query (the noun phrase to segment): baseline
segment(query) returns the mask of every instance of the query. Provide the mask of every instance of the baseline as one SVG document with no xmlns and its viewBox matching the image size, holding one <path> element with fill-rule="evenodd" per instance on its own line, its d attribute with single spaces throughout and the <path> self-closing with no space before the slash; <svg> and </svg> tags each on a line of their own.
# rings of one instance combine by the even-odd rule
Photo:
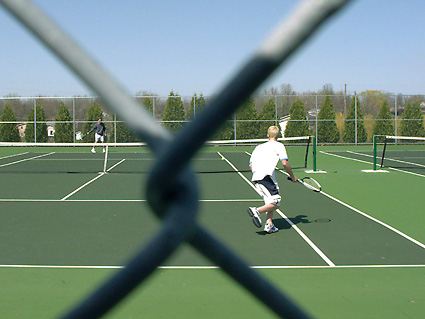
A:
<svg viewBox="0 0 425 319">
<path fill-rule="evenodd" d="M 146 202 L 146 199 L 69 199 L 65 202 Z M 63 202 L 63 199 L 21 199 L 18 198 L 14 199 L 0 199 L 0 202 Z M 199 202 L 251 202 L 256 201 L 260 202 L 263 200 L 256 198 L 258 199 L 200 199 Z"/>
<path fill-rule="evenodd" d="M 425 264 L 420 265 L 352 265 L 318 266 L 292 266 L 249 266 L 250 268 L 255 269 L 338 269 L 373 268 L 379 269 L 380 268 L 425 268 Z M 0 268 L 4 268 L 43 269 L 112 269 L 121 269 L 125 266 L 101 266 L 79 265 L 75 266 L 67 265 L 12 265 L 2 264 Z M 183 270 L 203 270 L 220 269 L 220 267 L 216 266 L 159 266 L 158 269 Z"/>
</svg>

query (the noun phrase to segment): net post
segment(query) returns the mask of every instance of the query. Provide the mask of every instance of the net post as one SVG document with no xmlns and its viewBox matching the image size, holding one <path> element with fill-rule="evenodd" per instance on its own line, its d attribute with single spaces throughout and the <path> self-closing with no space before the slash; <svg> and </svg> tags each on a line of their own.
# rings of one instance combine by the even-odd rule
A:
<svg viewBox="0 0 425 319">
<path fill-rule="evenodd" d="M 313 152 L 313 171 L 316 172 L 317 170 L 317 165 L 316 158 L 317 152 L 316 137 L 314 136 L 312 136 Z"/>
<path fill-rule="evenodd" d="M 109 152 L 108 148 L 108 144 L 106 144 L 105 155 L 103 170 L 103 173 L 107 173 L 106 172 L 108 157 L 108 152 Z"/>
<path fill-rule="evenodd" d="M 375 134 L 373 137 L 373 170 L 376 171 L 377 167 L 377 137 Z"/>
<path fill-rule="evenodd" d="M 381 158 L 380 168 L 382 168 L 384 165 L 384 160 L 385 154 L 387 143 L 389 136 L 385 136 L 384 144 Z"/>
<path fill-rule="evenodd" d="M 304 168 L 307 168 L 308 160 L 309 149 L 311 140 L 311 137 L 308 137 L 306 151 L 304 161 Z"/>
</svg>

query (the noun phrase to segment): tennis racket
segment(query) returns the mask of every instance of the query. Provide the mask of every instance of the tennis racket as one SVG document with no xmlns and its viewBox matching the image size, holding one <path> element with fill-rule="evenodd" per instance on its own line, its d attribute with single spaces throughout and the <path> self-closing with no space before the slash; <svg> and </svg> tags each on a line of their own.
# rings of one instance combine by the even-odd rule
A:
<svg viewBox="0 0 425 319">
<path fill-rule="evenodd" d="M 300 183 L 307 188 L 316 192 L 320 192 L 322 188 L 320 184 L 314 179 L 309 177 L 305 177 L 301 179 L 296 180 Z M 288 176 L 287 180 L 292 180 L 290 176 Z"/>
</svg>

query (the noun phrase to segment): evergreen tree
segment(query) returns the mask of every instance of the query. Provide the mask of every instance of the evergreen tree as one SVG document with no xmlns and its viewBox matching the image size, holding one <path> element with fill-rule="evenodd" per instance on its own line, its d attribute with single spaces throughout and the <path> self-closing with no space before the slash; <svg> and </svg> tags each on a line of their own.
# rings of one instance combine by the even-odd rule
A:
<svg viewBox="0 0 425 319">
<path fill-rule="evenodd" d="M 43 107 L 37 103 L 36 106 L 36 117 L 34 117 L 34 106 L 28 115 L 26 127 L 25 132 L 25 138 L 26 142 L 48 142 L 47 128 L 46 119 Z M 34 122 L 36 122 L 36 136 L 34 136 L 34 130 L 35 126 Z"/>
<path fill-rule="evenodd" d="M 0 123 L 0 141 L 5 142 L 19 142 L 20 140 L 18 127 L 16 123 Z M 0 118 L 0 122 L 15 122 L 16 118 L 12 108 L 11 108 L 10 104 L 7 104 L 4 109 L 2 114 Z"/>
<path fill-rule="evenodd" d="M 88 110 L 83 128 L 83 136 L 93 128 L 99 118 L 103 118 L 103 112 L 98 103 L 94 102 L 95 103 L 92 103 Z"/>
<path fill-rule="evenodd" d="M 139 136 L 127 128 L 127 127 L 124 122 L 120 121 L 117 121 L 116 126 L 116 132 L 115 132 L 115 128 L 114 126 L 112 130 L 111 139 L 113 140 L 115 139 L 115 135 L 116 133 L 116 142 L 119 143 L 124 143 L 141 142 L 141 140 Z"/>
<path fill-rule="evenodd" d="M 424 129 L 422 112 L 421 110 L 419 101 L 415 99 L 415 101 L 412 105 L 409 101 L 406 103 L 402 118 L 400 130 L 400 134 L 404 136 L 421 137 L 425 136 L 425 129 Z"/>
<path fill-rule="evenodd" d="M 373 134 L 376 135 L 394 135 L 394 129 L 393 118 L 389 108 L 387 100 L 383 100 L 382 104 L 374 125 Z M 377 141 L 379 142 L 383 142 L 385 138 L 381 137 L 378 137 Z"/>
<path fill-rule="evenodd" d="M 162 121 L 171 121 L 163 123 L 164 127 L 168 128 L 170 131 L 175 132 L 179 130 L 183 126 L 185 118 L 184 106 L 181 98 L 172 91 L 171 91 L 169 96 L 166 102 L 166 105 L 163 114 Z"/>
<path fill-rule="evenodd" d="M 268 128 L 272 125 L 274 125 L 274 123 L 276 115 L 276 107 L 275 100 L 274 98 L 270 98 L 266 103 L 260 113 L 258 119 L 259 117 L 260 122 L 259 123 L 259 129 L 257 137 L 259 138 L 263 138 L 266 136 Z"/>
<path fill-rule="evenodd" d="M 54 138 L 55 142 L 70 143 L 74 141 L 73 136 L 73 127 L 72 122 L 71 124 L 72 119 L 69 112 L 67 108 L 63 102 L 62 101 L 55 119 L 55 121 L 60 122 L 55 124 L 55 133 Z M 65 123 L 60 123 L 62 122 L 67 122 Z"/>
<path fill-rule="evenodd" d="M 111 131 L 108 135 L 109 141 L 114 142 L 121 143 L 125 143 L 142 142 L 141 138 L 135 133 L 127 127 L 126 123 L 117 117 L 116 122 L 112 123 Z M 154 97 L 147 97 L 153 95 L 152 93 L 144 91 L 145 92 L 140 92 L 136 95 L 145 96 L 145 97 L 138 98 L 138 100 L 148 112 L 152 117 L 154 112 L 153 101 Z"/>
<path fill-rule="evenodd" d="M 205 99 L 202 93 L 201 93 L 199 97 L 195 94 L 193 98 L 191 100 L 190 106 L 186 113 L 186 119 L 190 121 L 193 120 L 196 115 L 205 107 L 206 103 Z"/>
<path fill-rule="evenodd" d="M 231 118 L 224 123 L 222 125 L 213 135 L 211 139 L 214 140 L 229 140 L 234 138 L 234 116 L 231 117 L 233 118 Z"/>
<path fill-rule="evenodd" d="M 347 113 L 346 120 L 344 124 L 343 137 L 343 141 L 350 143 L 356 143 L 356 123 L 355 119 L 357 118 L 357 143 L 363 143 L 367 141 L 367 135 L 364 123 L 364 119 L 359 100 L 357 95 L 351 102 L 349 109 Z M 357 116 L 355 115 L 356 111 L 356 99 L 357 101 Z"/>
<path fill-rule="evenodd" d="M 256 110 L 253 98 L 249 98 L 245 103 L 241 105 L 237 112 L 237 118 L 238 120 L 236 130 L 236 139 L 249 139 L 258 137 L 258 124 L 257 120 L 258 114 Z"/>
<path fill-rule="evenodd" d="M 309 125 L 306 119 L 307 114 L 305 105 L 301 99 L 297 97 L 297 99 L 290 107 L 289 113 L 290 117 L 290 121 L 288 123 L 286 127 L 284 137 L 288 137 L 309 136 Z"/>
<path fill-rule="evenodd" d="M 153 98 L 145 97 L 146 98 L 142 98 L 142 102 L 145 107 L 153 117 Z"/>
<path fill-rule="evenodd" d="M 149 91 L 138 91 L 140 92 L 136 93 L 137 99 L 138 100 L 142 103 L 145 108 L 149 113 L 152 117 L 155 117 L 154 112 L 154 99 L 156 98 L 156 94 L 153 93 Z"/>
<path fill-rule="evenodd" d="M 336 117 L 335 111 L 333 109 L 332 101 L 330 97 L 326 96 L 323 103 L 318 115 L 318 134 L 317 138 L 318 142 L 323 143 L 336 143 L 339 141 L 340 135 L 337 125 L 335 121 Z"/>
</svg>

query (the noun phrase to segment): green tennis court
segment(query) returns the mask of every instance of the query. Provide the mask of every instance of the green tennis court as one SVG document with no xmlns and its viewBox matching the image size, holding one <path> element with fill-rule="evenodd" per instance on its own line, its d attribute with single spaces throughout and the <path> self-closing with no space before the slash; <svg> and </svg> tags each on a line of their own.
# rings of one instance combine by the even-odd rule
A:
<svg viewBox="0 0 425 319">
<path fill-rule="evenodd" d="M 311 166 L 311 158 L 306 168 L 297 168 L 294 173 L 299 177 L 312 176 L 322 184 L 323 192 L 317 193 L 287 181 L 283 172 L 277 175 L 283 199 L 280 211 L 274 217 L 279 233 L 267 234 L 254 227 L 245 209 L 249 206 L 260 206 L 262 201 L 249 182 L 248 159 L 253 147 L 212 147 L 201 152 L 193 162 L 201 190 L 199 222 L 220 240 L 284 291 L 315 318 L 420 318 L 425 311 L 425 245 L 423 200 L 418 191 L 425 186 L 425 175 L 395 171 L 367 173 L 362 170 L 372 170 L 371 146 L 351 147 L 319 147 L 318 168 L 325 172 L 305 173 Z M 3 316 L 9 318 L 55 317 L 66 311 L 120 267 L 160 229 L 160 223 L 151 212 L 145 200 L 146 177 L 154 159 L 149 152 L 112 152 L 108 161 L 108 173 L 103 173 L 104 155 L 80 149 L 64 153 L 49 148 L 29 154 L 18 148 L 0 149 L 0 231 L 0 290 Z M 155 274 L 155 275 L 107 318 L 199 318 L 231 317 L 236 318 L 274 317 L 270 312 L 211 263 L 187 245 L 179 249 Z M 304 148 L 296 147 L 288 153 L 297 162 L 304 156 Z"/>
</svg>

